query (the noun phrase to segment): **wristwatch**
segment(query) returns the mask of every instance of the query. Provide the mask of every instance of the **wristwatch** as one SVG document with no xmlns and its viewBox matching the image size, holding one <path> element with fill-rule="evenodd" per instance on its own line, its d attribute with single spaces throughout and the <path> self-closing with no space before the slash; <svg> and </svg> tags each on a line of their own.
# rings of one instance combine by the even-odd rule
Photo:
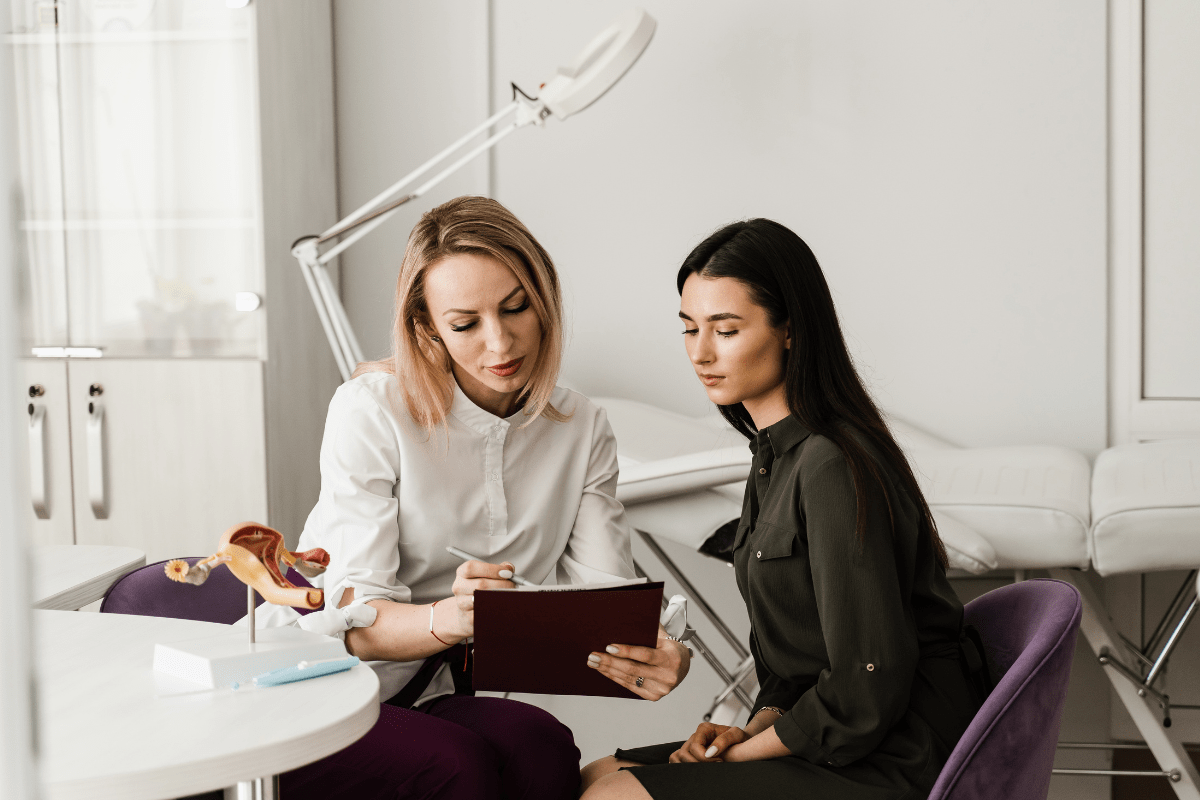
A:
<svg viewBox="0 0 1200 800">
<path fill-rule="evenodd" d="M 764 706 L 754 713 L 756 714 L 764 710 L 769 710 L 774 712 L 781 717 L 785 715 L 785 711 L 777 707 L 769 706 Z"/>
</svg>

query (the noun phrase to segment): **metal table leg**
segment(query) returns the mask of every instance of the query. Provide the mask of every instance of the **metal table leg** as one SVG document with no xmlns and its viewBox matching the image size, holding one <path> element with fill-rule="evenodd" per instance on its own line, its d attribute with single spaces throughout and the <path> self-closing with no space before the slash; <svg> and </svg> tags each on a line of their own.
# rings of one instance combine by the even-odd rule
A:
<svg viewBox="0 0 1200 800">
<path fill-rule="evenodd" d="M 279 776 L 276 775 L 240 782 L 224 792 L 226 800 L 279 800 L 280 795 L 279 788 Z"/>
</svg>

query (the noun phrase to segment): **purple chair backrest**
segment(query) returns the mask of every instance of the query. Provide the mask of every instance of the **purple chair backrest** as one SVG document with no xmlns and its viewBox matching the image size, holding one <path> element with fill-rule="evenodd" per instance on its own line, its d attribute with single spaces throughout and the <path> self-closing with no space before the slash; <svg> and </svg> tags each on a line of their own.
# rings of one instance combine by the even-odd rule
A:
<svg viewBox="0 0 1200 800">
<path fill-rule="evenodd" d="M 1078 591 L 1067 583 L 1051 580 L 1030 580 L 996 589 L 965 605 L 965 621 L 980 630 L 996 686 L 971 723 L 940 773 L 928 800 L 1046 800 L 1082 607 Z"/>
<path fill-rule="evenodd" d="M 199 586 L 173 581 L 166 576 L 164 566 L 168 562 L 162 561 L 136 570 L 128 574 L 111 587 L 101 605 L 100 612 L 195 620 L 227 624 L 231 624 L 247 615 L 247 589 L 224 565 L 213 569 L 205 583 Z M 295 585 L 309 587 L 309 583 L 294 570 L 289 570 L 286 578 Z M 184 558 L 190 565 L 200 561 L 201 557 Z M 296 609 L 302 614 L 311 613 L 304 609 Z"/>
</svg>

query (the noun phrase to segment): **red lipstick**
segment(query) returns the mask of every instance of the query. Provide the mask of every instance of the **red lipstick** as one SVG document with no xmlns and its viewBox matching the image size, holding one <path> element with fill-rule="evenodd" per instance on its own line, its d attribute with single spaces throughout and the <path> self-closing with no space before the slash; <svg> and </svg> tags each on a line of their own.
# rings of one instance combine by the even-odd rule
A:
<svg viewBox="0 0 1200 800">
<path fill-rule="evenodd" d="M 500 377 L 507 377 L 516 373 L 520 368 L 523 362 L 523 357 L 502 364 L 486 367 L 487 370 Z"/>
</svg>

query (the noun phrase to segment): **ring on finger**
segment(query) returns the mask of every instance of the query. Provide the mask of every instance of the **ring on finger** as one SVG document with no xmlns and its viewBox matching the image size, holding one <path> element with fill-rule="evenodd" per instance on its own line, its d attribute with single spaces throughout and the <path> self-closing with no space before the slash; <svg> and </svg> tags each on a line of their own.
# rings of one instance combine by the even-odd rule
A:
<svg viewBox="0 0 1200 800">
<path fill-rule="evenodd" d="M 644 683 L 644 677 L 638 676 L 635 681 L 636 687 L 641 688 Z"/>
</svg>

